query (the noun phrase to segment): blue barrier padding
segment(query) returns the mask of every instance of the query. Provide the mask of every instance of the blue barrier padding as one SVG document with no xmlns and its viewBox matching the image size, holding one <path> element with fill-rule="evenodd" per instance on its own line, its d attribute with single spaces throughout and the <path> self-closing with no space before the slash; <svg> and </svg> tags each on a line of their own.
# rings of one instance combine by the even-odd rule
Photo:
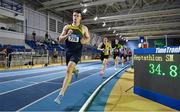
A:
<svg viewBox="0 0 180 112">
<path fill-rule="evenodd" d="M 166 96 L 160 94 L 150 91 L 144 89 L 137 86 L 135 86 L 134 89 L 134 93 L 149 99 L 154 101 L 160 103 L 169 107 L 180 111 L 180 100 L 176 99 Z"/>
<path fill-rule="evenodd" d="M 134 49 L 134 54 L 158 54 L 162 52 L 163 54 L 168 53 L 179 54 L 180 52 L 180 46 L 167 46 L 169 47 L 155 48 L 142 48 Z M 161 50 L 166 50 L 164 52 Z"/>
</svg>

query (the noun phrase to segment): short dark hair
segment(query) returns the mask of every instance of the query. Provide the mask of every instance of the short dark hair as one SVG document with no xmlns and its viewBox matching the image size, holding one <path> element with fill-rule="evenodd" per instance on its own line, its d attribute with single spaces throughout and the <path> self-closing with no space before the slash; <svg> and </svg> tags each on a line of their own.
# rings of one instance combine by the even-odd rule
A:
<svg viewBox="0 0 180 112">
<path fill-rule="evenodd" d="M 73 13 L 76 12 L 76 13 L 80 13 L 81 14 L 82 13 L 81 10 L 77 9 L 73 11 Z"/>
</svg>

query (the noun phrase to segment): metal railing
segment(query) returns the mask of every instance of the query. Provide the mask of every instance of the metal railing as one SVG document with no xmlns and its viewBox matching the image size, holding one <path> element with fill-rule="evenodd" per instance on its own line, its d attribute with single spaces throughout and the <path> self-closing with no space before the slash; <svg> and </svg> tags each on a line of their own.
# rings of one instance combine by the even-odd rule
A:
<svg viewBox="0 0 180 112">
<path fill-rule="evenodd" d="M 0 67 L 3 67 L 4 66 L 5 68 L 6 64 L 6 59 L 7 61 L 6 56 L 6 54 L 4 52 L 0 52 Z"/>
<path fill-rule="evenodd" d="M 0 52 L 0 67 L 5 68 L 3 69 L 8 69 L 14 67 L 16 67 L 16 69 L 21 69 L 27 66 L 28 68 L 32 68 L 34 65 L 38 65 L 38 64 L 42 65 L 43 68 L 45 64 L 46 66 L 50 64 L 59 63 L 62 65 L 63 63 L 64 65 L 65 59 L 65 55 L 64 51 L 60 52 L 57 56 L 57 58 L 54 58 L 52 54 L 50 54 L 47 52 L 45 52 L 41 53 L 32 51 L 30 52 L 13 52 L 11 53 L 7 56 L 6 57 L 6 53 Z"/>
<path fill-rule="evenodd" d="M 56 57 L 52 54 L 54 53 L 49 53 L 49 51 L 47 50 L 39 51 L 41 50 L 35 50 L 37 51 L 31 50 L 33 51 L 25 51 L 19 52 L 17 51 L 10 53 L 7 57 L 6 53 L 0 52 L 0 67 L 4 69 L 14 68 L 16 69 L 31 68 L 35 65 L 42 65 L 42 67 L 47 66 L 50 64 L 57 64 L 61 65 L 65 64 L 65 51 L 59 51 Z M 88 60 L 95 59 L 94 56 L 99 54 L 95 53 L 87 52 L 83 52 L 81 59 L 82 60 Z"/>
</svg>

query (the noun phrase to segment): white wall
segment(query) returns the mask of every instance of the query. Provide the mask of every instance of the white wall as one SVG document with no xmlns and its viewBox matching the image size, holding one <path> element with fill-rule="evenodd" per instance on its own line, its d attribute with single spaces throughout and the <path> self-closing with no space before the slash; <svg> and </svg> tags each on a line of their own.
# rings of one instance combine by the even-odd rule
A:
<svg viewBox="0 0 180 112">
<path fill-rule="evenodd" d="M 30 37 L 31 39 L 32 35 L 32 32 L 35 31 L 37 36 L 40 38 L 41 38 L 45 39 L 44 38 L 46 31 L 48 31 L 51 37 L 55 39 L 56 38 L 58 37 L 60 33 L 58 33 L 57 29 L 57 25 L 56 28 L 56 32 L 49 31 L 48 26 L 48 18 L 51 18 L 56 20 L 56 24 L 58 20 L 59 21 L 62 22 L 62 18 L 53 14 L 49 13 L 46 14 L 41 12 L 35 11 L 30 8 L 26 7 L 25 10 L 25 17 L 27 21 L 27 33 Z M 26 28 L 25 29 L 26 31 Z"/>
<path fill-rule="evenodd" d="M 20 45 L 25 45 L 24 38 L 24 33 L 12 32 L 13 31 L 0 30 L 0 42 L 1 44 L 5 44 Z"/>
<path fill-rule="evenodd" d="M 6 16 L 11 17 L 9 18 L 14 18 L 18 20 L 24 21 L 25 18 L 24 15 L 14 11 L 1 7 L 0 8 L 0 14 Z M 15 14 L 18 14 L 16 17 Z"/>
<path fill-rule="evenodd" d="M 8 44 L 19 45 L 23 45 L 25 44 L 24 39 L 25 39 L 22 27 L 23 23 L 25 17 L 24 17 L 23 13 L 19 13 L 2 7 L 0 7 L 0 14 L 2 17 L 3 19 L 2 20 L 0 24 L 1 27 L 6 27 L 4 28 L 10 29 L 8 28 L 14 29 L 21 32 L 22 33 L 12 31 L 4 30 L 0 30 L 0 43 L 3 44 Z M 3 18 L 4 17 L 5 15 L 5 18 Z M 16 20 L 16 24 L 15 22 Z"/>
<path fill-rule="evenodd" d="M 4 27 L 7 28 L 7 24 L 3 23 L 0 23 L 0 27 Z"/>
<path fill-rule="evenodd" d="M 65 25 L 67 23 L 63 23 L 63 18 L 59 16 L 55 15 L 51 13 L 49 13 L 48 16 L 48 18 L 52 18 L 52 19 L 56 20 L 56 32 L 49 31 L 50 34 L 53 39 L 56 39 L 58 36 L 59 38 L 59 36 L 61 32 L 59 34 L 57 26 L 58 25 L 58 21 L 64 24 Z M 63 26 L 64 27 L 63 25 L 61 30 L 63 30 Z"/>
<path fill-rule="evenodd" d="M 44 37 L 45 33 L 47 29 L 46 30 L 47 24 L 47 15 L 36 11 L 34 11 L 31 9 L 27 7 L 25 7 L 25 16 L 27 23 L 27 32 L 26 31 L 26 24 L 25 22 L 25 26 L 24 30 L 25 28 L 25 33 L 26 33 L 29 35 L 31 35 L 33 31 L 35 31 L 37 36 L 42 37 Z"/>
</svg>

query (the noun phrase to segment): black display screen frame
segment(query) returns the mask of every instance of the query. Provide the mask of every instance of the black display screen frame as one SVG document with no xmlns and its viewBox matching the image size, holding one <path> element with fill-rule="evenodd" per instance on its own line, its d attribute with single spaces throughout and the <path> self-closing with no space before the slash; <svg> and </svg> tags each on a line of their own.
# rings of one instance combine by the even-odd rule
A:
<svg viewBox="0 0 180 112">
<path fill-rule="evenodd" d="M 147 90 L 163 95 L 168 96 L 175 99 L 180 99 L 180 54 L 176 53 L 177 54 L 135 54 L 134 57 L 134 66 L 135 74 L 134 81 L 134 85 L 144 89 Z M 150 73 L 151 68 L 150 64 L 151 64 L 155 65 L 155 69 L 159 64 L 161 72 L 162 73 L 155 72 L 154 74 Z M 177 76 L 173 77 L 169 74 L 171 70 L 170 71 L 170 66 L 172 66 L 172 65 L 177 67 L 176 73 L 177 71 Z M 173 57 L 172 58 L 169 62 L 169 56 Z"/>
</svg>

